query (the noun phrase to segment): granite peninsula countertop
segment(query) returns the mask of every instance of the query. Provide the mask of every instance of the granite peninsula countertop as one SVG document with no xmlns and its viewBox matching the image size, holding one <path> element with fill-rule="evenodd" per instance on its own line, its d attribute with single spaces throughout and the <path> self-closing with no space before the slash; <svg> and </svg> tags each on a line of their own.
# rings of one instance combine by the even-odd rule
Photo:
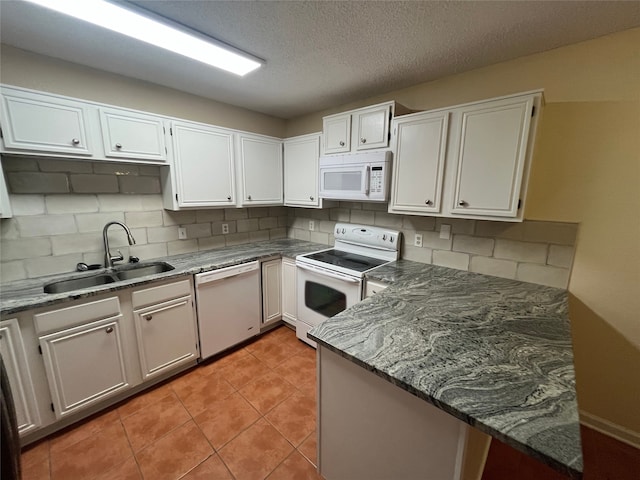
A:
<svg viewBox="0 0 640 480">
<path fill-rule="evenodd" d="M 55 281 L 94 275 L 105 270 L 95 270 L 88 272 L 73 272 L 17 281 L 0 285 L 0 314 L 4 316 L 30 309 L 57 304 L 141 285 L 152 282 L 171 279 L 263 259 L 279 256 L 292 258 L 298 255 L 328 248 L 330 246 L 304 241 L 286 238 L 275 240 L 259 242 L 171 256 L 158 259 L 152 259 L 148 261 L 164 261 L 174 266 L 174 270 L 114 283 L 57 294 L 47 294 L 43 292 L 44 285 Z M 140 263 L 147 263 L 146 258 Z"/>
<path fill-rule="evenodd" d="M 387 289 L 331 318 L 309 332 L 309 336 L 325 347 L 461 420 L 572 477 L 581 478 L 583 466 L 571 338 L 566 291 L 559 289 L 408 261 L 401 260 L 369 272 L 366 278 L 391 283 Z"/>
</svg>

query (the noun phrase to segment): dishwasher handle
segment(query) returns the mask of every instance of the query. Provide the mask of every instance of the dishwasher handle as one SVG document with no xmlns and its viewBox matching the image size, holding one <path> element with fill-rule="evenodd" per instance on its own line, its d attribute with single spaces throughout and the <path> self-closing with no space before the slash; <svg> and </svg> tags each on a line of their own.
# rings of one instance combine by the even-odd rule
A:
<svg viewBox="0 0 640 480">
<path fill-rule="evenodd" d="M 256 271 L 259 269 L 259 262 L 255 261 L 249 263 L 228 267 L 208 272 L 197 274 L 195 276 L 195 280 L 196 286 L 205 284 L 221 280 Z"/>
</svg>

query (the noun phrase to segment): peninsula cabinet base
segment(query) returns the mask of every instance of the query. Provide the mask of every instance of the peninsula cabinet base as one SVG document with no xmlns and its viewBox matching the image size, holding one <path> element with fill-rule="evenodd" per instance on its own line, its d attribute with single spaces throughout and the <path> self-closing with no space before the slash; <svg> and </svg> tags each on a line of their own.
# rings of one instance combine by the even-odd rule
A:
<svg viewBox="0 0 640 480">
<path fill-rule="evenodd" d="M 327 480 L 373 480 L 377 479 L 414 480 L 419 478 L 433 480 L 461 480 L 466 440 L 469 427 L 455 418 L 346 359 L 319 345 L 318 352 L 318 393 L 319 397 L 318 416 L 319 433 L 318 454 L 318 466 L 320 474 Z"/>
</svg>

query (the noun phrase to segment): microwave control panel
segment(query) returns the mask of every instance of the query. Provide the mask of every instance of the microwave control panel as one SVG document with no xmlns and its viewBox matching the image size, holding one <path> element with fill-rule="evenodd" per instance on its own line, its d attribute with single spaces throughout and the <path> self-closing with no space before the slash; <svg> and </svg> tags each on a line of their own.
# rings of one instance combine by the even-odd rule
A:
<svg viewBox="0 0 640 480">
<path fill-rule="evenodd" d="M 383 166 L 375 166 L 371 168 L 370 177 L 370 193 L 383 193 Z"/>
</svg>

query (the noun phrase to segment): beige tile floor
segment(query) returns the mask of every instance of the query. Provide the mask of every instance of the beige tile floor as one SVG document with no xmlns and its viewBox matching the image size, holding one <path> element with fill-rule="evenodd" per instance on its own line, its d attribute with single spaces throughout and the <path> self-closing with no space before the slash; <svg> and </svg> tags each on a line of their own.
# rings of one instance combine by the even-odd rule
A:
<svg viewBox="0 0 640 480">
<path fill-rule="evenodd" d="M 320 479 L 316 472 L 316 377 L 315 350 L 296 339 L 294 332 L 285 326 L 281 326 L 243 347 L 212 362 L 208 362 L 85 421 L 30 446 L 22 454 L 23 480 L 58 480 L 93 479 L 144 480 L 246 479 L 293 480 Z"/>
</svg>

